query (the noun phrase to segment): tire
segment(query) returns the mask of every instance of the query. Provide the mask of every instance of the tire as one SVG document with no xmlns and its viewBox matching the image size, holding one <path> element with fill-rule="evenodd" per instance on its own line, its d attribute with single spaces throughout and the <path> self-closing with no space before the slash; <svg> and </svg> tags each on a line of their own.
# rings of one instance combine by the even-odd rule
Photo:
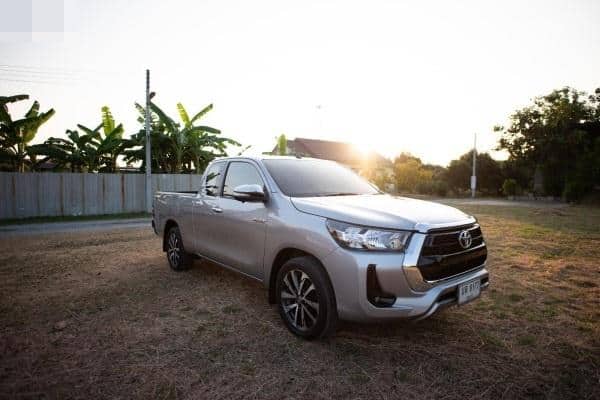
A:
<svg viewBox="0 0 600 400">
<path fill-rule="evenodd" d="M 306 339 L 322 338 L 327 337 L 335 333 L 338 318 L 334 292 L 328 276 L 322 266 L 313 257 L 297 257 L 287 261 L 278 272 L 276 283 L 276 299 L 280 315 L 288 329 L 296 335 Z"/>
<path fill-rule="evenodd" d="M 180 232 L 178 227 L 174 226 L 167 231 L 166 244 L 166 253 L 168 262 L 171 268 L 176 271 L 179 271 L 187 269 L 191 267 L 193 259 L 191 255 L 185 252 Z"/>
</svg>

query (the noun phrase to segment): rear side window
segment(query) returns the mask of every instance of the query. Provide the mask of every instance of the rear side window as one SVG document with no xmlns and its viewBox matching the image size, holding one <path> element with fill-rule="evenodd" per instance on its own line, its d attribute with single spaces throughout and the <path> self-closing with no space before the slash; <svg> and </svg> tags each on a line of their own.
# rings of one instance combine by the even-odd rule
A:
<svg viewBox="0 0 600 400">
<path fill-rule="evenodd" d="M 212 196 L 218 196 L 219 192 L 220 185 L 222 180 L 225 164 L 224 162 L 221 162 L 213 164 L 208 168 L 203 185 L 203 191 L 205 195 Z"/>
<path fill-rule="evenodd" d="M 238 186 L 242 185 L 255 184 L 262 186 L 264 186 L 261 176 L 255 167 L 249 163 L 245 162 L 231 162 L 228 169 L 223 190 L 223 196 L 233 196 L 234 189 Z"/>
</svg>

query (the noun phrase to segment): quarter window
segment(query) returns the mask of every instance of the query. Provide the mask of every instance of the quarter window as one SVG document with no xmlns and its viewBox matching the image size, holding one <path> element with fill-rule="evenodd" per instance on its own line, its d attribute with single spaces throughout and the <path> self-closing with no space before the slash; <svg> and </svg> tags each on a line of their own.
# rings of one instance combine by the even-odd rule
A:
<svg viewBox="0 0 600 400">
<path fill-rule="evenodd" d="M 225 165 L 226 164 L 222 162 L 211 165 L 207 170 L 203 187 L 203 191 L 206 195 L 211 196 L 218 196 L 219 192 L 220 185 L 222 181 L 222 177 Z"/>
<path fill-rule="evenodd" d="M 228 169 L 223 190 L 223 196 L 233 196 L 234 189 L 238 186 L 242 185 L 255 184 L 259 185 L 262 187 L 264 184 L 260 175 L 255 167 L 249 163 L 245 162 L 231 162 Z"/>
</svg>

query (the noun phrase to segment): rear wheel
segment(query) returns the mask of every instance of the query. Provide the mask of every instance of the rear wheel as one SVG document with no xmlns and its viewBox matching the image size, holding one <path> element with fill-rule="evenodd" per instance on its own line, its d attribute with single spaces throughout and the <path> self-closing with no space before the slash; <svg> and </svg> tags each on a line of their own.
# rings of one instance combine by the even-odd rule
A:
<svg viewBox="0 0 600 400">
<path fill-rule="evenodd" d="M 185 251 L 178 226 L 171 227 L 167 234 L 166 253 L 169 264 L 172 269 L 178 271 L 188 269 L 192 264 L 192 259 L 191 255 L 185 252 Z"/>
<path fill-rule="evenodd" d="M 277 303 L 281 317 L 290 331 L 301 337 L 309 339 L 328 336 L 334 333 L 337 323 L 337 312 L 334 293 L 327 275 L 321 265 L 314 259 L 310 257 L 300 257 L 291 259 L 285 263 L 278 273 L 276 284 Z"/>
</svg>

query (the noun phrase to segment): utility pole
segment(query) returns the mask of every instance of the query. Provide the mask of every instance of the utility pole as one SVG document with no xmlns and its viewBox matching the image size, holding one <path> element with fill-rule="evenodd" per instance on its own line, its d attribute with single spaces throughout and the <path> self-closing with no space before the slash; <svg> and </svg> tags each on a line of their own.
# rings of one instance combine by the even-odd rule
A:
<svg viewBox="0 0 600 400">
<path fill-rule="evenodd" d="M 473 160 L 472 161 L 472 169 L 471 184 L 472 198 L 475 198 L 476 190 L 476 183 L 477 179 L 476 174 L 476 158 L 477 154 L 476 145 L 476 132 L 474 135 Z"/>
<path fill-rule="evenodd" d="M 323 107 L 321 104 L 317 104 L 319 105 L 316 105 L 317 128 L 319 133 L 317 134 L 322 135 L 323 135 L 323 117 L 322 113 L 323 111 Z"/>
<path fill-rule="evenodd" d="M 145 179 L 146 203 L 146 212 L 150 213 L 152 210 L 152 191 L 151 168 L 151 146 L 150 123 L 150 72 L 148 68 L 146 71 L 146 97 L 145 120 L 146 141 L 145 152 L 145 173 L 146 181 Z"/>
</svg>

